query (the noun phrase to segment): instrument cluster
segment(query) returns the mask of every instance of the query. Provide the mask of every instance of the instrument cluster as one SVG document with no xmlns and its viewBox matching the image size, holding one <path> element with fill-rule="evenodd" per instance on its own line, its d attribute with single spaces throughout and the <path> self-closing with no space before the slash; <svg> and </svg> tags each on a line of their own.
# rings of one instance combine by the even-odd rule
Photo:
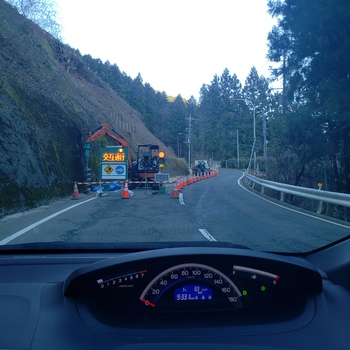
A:
<svg viewBox="0 0 350 350">
<path fill-rule="evenodd" d="M 94 328 L 105 328 L 111 330 L 118 328 L 137 327 L 141 329 L 150 329 L 160 327 L 199 327 L 217 325 L 239 326 L 259 324 L 269 324 L 298 318 L 305 312 L 308 300 L 316 293 L 322 291 L 322 279 L 318 272 L 311 266 L 296 262 L 291 263 L 282 257 L 270 254 L 239 249 L 181 248 L 175 248 L 122 255 L 116 258 L 106 260 L 74 272 L 65 282 L 65 295 L 69 298 L 74 298 L 81 317 Z"/>
</svg>

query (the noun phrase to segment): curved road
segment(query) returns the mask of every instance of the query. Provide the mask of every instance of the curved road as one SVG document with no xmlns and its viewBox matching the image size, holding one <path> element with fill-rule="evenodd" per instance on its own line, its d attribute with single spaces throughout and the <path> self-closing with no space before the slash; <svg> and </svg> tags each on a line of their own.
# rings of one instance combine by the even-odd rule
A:
<svg viewBox="0 0 350 350">
<path fill-rule="evenodd" d="M 102 197 L 94 197 L 93 194 L 83 195 L 77 200 L 66 199 L 20 214 L 9 216 L 0 220 L 0 245 L 22 243 L 60 241 L 77 243 L 82 242 L 147 242 L 180 241 L 225 241 L 245 245 L 253 249 L 268 251 L 288 252 L 307 251 L 320 247 L 350 234 L 350 227 L 345 224 L 338 225 L 307 215 L 303 215 L 267 201 L 251 193 L 239 185 L 240 172 L 222 169 L 218 176 L 197 182 L 183 189 L 180 195 L 182 201 L 171 198 L 172 186 L 167 187 L 167 194 L 157 194 L 153 190 L 136 189 L 131 199 L 121 199 L 121 192 L 112 192 Z"/>
<path fill-rule="evenodd" d="M 305 215 L 283 206 L 270 200 L 266 200 L 250 192 L 242 186 L 237 186 L 242 173 L 223 169 L 215 181 L 199 182 L 197 187 L 193 187 L 192 196 L 186 196 L 186 207 L 199 225 L 205 228 L 217 241 L 227 241 L 245 245 L 253 249 L 269 251 L 284 251 L 291 252 L 312 250 L 342 238 L 350 234 L 350 226 L 345 223 L 339 226 L 335 223 L 323 221 L 321 217 L 316 215 Z"/>
</svg>

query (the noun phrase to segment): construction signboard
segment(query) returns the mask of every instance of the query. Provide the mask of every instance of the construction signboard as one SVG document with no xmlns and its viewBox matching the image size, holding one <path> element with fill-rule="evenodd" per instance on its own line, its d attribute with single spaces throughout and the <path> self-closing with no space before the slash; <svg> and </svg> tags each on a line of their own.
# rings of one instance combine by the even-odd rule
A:
<svg viewBox="0 0 350 350">
<path fill-rule="evenodd" d="M 124 147 L 111 146 L 113 147 L 101 148 L 100 151 L 100 176 L 101 180 L 128 180 L 128 149 Z"/>
</svg>

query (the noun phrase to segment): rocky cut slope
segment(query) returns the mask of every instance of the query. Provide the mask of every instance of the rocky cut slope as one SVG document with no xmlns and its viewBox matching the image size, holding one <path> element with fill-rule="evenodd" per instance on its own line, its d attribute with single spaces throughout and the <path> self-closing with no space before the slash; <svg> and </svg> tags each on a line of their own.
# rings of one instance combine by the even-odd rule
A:
<svg viewBox="0 0 350 350">
<path fill-rule="evenodd" d="M 108 123 L 127 138 L 132 152 L 136 145 L 142 143 L 157 143 L 169 152 L 163 144 L 150 133 L 141 121 L 141 116 L 113 92 L 110 87 L 89 70 L 70 47 L 61 43 L 36 25 L 22 16 L 8 4 L 0 0 L 0 128 L 0 216 L 19 208 L 30 207 L 46 199 L 71 193 L 73 181 L 83 180 L 82 149 L 87 133 L 103 123 Z"/>
</svg>

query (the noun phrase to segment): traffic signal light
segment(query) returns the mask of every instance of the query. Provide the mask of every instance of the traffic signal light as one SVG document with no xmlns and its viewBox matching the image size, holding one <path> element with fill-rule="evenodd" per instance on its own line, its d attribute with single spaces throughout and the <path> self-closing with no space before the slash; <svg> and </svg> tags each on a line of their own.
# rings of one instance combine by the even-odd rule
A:
<svg viewBox="0 0 350 350">
<path fill-rule="evenodd" d="M 165 168 L 165 152 L 163 151 L 159 151 L 158 156 L 158 164 L 159 168 Z"/>
</svg>

